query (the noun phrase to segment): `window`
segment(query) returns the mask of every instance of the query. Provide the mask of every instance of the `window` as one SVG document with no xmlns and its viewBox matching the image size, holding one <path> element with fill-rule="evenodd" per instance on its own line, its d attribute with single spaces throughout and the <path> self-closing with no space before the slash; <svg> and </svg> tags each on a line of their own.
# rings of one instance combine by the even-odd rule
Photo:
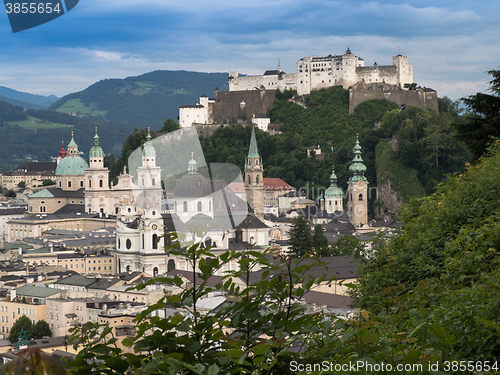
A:
<svg viewBox="0 0 500 375">
<path fill-rule="evenodd" d="M 202 210 L 202 202 L 200 201 L 198 201 L 197 205 L 197 209 L 200 213 Z"/>
<path fill-rule="evenodd" d="M 361 194 L 360 193 L 358 198 L 360 202 L 361 201 L 363 200 L 363 195 Z"/>
<path fill-rule="evenodd" d="M 83 188 L 84 186 L 84 182 L 82 181 L 84 180 L 80 181 L 80 187 Z"/>
<path fill-rule="evenodd" d="M 99 183 L 99 187 L 101 187 L 102 189 L 103 185 L 103 180 L 100 180 Z"/>
<path fill-rule="evenodd" d="M 183 204 L 183 208 L 184 212 L 187 212 L 188 210 L 188 205 L 186 201 L 184 201 Z"/>
<path fill-rule="evenodd" d="M 71 188 L 71 181 L 69 181 L 67 182 L 68 188 Z"/>
<path fill-rule="evenodd" d="M 152 238 L 153 244 L 152 242 L 153 248 L 153 249 L 157 249 L 158 247 L 158 238 L 156 237 L 159 237 L 155 234 L 153 234 Z"/>
<path fill-rule="evenodd" d="M 152 181 L 152 185 L 155 185 L 155 178 L 153 178 Z"/>
<path fill-rule="evenodd" d="M 91 188 L 92 187 L 92 183 L 90 179 L 88 182 L 88 187 Z"/>
<path fill-rule="evenodd" d="M 129 249 L 131 248 L 131 241 L 132 240 L 128 239 L 126 241 L 126 248 Z"/>
</svg>

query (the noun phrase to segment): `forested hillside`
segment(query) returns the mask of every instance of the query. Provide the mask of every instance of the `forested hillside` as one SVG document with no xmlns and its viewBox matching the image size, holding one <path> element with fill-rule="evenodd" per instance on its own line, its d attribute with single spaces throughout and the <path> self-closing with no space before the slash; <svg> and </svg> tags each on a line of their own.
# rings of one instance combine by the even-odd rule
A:
<svg viewBox="0 0 500 375">
<path fill-rule="evenodd" d="M 329 176 L 334 165 L 339 185 L 345 190 L 349 176 L 348 169 L 353 156 L 352 149 L 358 135 L 362 148 L 362 156 L 367 169 L 366 175 L 371 187 L 378 186 L 376 160 L 391 172 L 383 178 L 404 181 L 408 179 L 408 170 L 415 174 L 412 188 L 405 189 L 404 184 L 396 184 L 395 188 L 401 188 L 403 201 L 408 201 L 412 195 L 422 196 L 433 191 L 434 186 L 444 178 L 444 174 L 461 171 L 470 157 L 464 145 L 453 137 L 454 131 L 450 125 L 452 120 L 462 121 L 455 108 L 447 98 L 441 99 L 443 110 L 441 114 L 414 107 L 399 111 L 396 104 L 383 100 L 366 101 L 357 107 L 355 115 L 348 115 L 348 91 L 336 86 L 328 90 L 314 91 L 304 99 L 307 109 L 288 100 L 294 95 L 292 91 L 281 93 L 270 112 L 272 122 L 282 122 L 282 134 L 273 136 L 258 130 L 257 135 L 259 150 L 263 159 L 265 177 L 278 177 L 298 188 L 306 186 L 318 188 L 329 186 Z M 237 164 L 242 168 L 248 148 L 250 129 L 235 125 L 219 129 L 214 135 L 203 142 L 206 159 L 212 162 L 225 162 Z M 306 149 L 312 145 L 319 145 L 325 155 L 324 161 L 306 157 Z M 389 143 L 394 135 L 400 141 L 399 151 L 391 151 Z M 389 145 L 389 151 L 386 146 L 377 148 L 378 144 Z M 402 167 L 397 169 L 395 161 Z"/>
<path fill-rule="evenodd" d="M 153 129 L 160 129 L 167 118 L 176 119 L 181 105 L 196 104 L 203 93 L 213 98 L 215 88 L 222 90 L 228 90 L 227 73 L 207 73 L 180 71 L 154 71 L 140 76 L 130 77 L 123 79 L 108 79 L 100 81 L 79 92 L 67 95 L 53 104 L 49 109 L 65 113 L 82 113 L 94 117 L 111 121 L 131 124 L 141 128 L 149 126 Z"/>
<path fill-rule="evenodd" d="M 0 118 L 5 119 L 0 122 L 0 135 L 3 141 L 0 150 L 0 170 L 15 170 L 23 165 L 27 161 L 27 157 L 32 158 L 28 160 L 49 161 L 51 157 L 57 157 L 63 140 L 66 146 L 71 139 L 71 134 L 73 130 L 75 139 L 79 146 L 79 150 L 84 153 L 83 157 L 88 158 L 88 152 L 92 146 L 95 127 L 98 127 L 101 145 L 107 154 L 120 155 L 123 142 L 128 134 L 135 128 L 131 125 L 78 117 L 47 110 L 28 110 L 31 121 L 25 121 L 28 117 L 21 107 L 14 107 L 7 103 L 0 102 Z M 27 127 L 12 125 L 22 120 L 26 123 L 34 122 Z M 53 127 L 43 128 L 47 124 L 55 123 Z M 5 121 L 11 121 L 9 126 Z"/>
</svg>

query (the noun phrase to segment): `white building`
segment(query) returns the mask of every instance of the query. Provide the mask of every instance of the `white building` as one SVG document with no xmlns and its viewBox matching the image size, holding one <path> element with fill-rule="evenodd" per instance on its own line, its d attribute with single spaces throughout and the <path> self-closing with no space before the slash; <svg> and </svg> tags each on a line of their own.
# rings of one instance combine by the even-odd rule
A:
<svg viewBox="0 0 500 375">
<path fill-rule="evenodd" d="M 379 65 L 367 66 L 362 58 L 353 54 L 349 48 L 341 55 L 329 55 L 325 57 L 311 56 L 300 59 L 296 65 L 296 73 L 288 74 L 282 72 L 280 66 L 275 70 L 269 70 L 259 76 L 241 76 L 235 71 L 229 73 L 229 91 L 243 91 L 259 89 L 272 90 L 278 90 L 292 89 L 297 90 L 298 95 L 308 95 L 311 91 L 334 86 L 341 86 L 346 89 L 361 81 L 368 83 L 378 82 L 396 85 L 403 89 L 405 83 L 413 83 L 413 66 L 409 62 L 407 56 L 398 55 L 392 57 L 392 65 L 384 66 Z"/>
</svg>

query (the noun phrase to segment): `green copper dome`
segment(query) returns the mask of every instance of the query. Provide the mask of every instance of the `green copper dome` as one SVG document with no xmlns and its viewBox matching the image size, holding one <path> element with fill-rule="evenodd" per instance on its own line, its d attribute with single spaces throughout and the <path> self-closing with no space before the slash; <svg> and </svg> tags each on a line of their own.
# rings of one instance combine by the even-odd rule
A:
<svg viewBox="0 0 500 375">
<path fill-rule="evenodd" d="M 57 166 L 55 174 L 58 175 L 85 175 L 85 169 L 89 168 L 88 164 L 82 157 L 78 156 L 67 156 L 61 160 Z"/>
<path fill-rule="evenodd" d="M 78 146 L 74 140 L 72 131 L 72 139 L 68 145 L 68 149 L 67 156 L 60 160 L 56 168 L 55 175 L 85 175 L 85 169 L 89 168 L 88 164 L 83 158 L 79 156 Z"/>
<path fill-rule="evenodd" d="M 97 132 L 94 137 L 94 143 L 89 153 L 89 157 L 104 157 L 104 153 L 102 149 L 99 144 L 99 138 L 97 134 Z"/>
<path fill-rule="evenodd" d="M 349 168 L 352 175 L 348 181 L 354 182 L 363 181 L 368 182 L 364 174 L 366 171 L 366 167 L 363 163 L 363 159 L 361 157 L 361 147 L 359 144 L 358 138 L 355 145 L 353 149 L 354 153 L 353 162 Z"/>
<path fill-rule="evenodd" d="M 152 139 L 148 129 L 147 141 L 143 149 L 143 156 L 156 156 L 156 153 L 155 149 L 152 145 L 151 139 Z"/>
<path fill-rule="evenodd" d="M 337 186 L 337 177 L 333 169 L 332 168 L 332 173 L 330 177 L 330 183 L 331 181 L 330 187 L 327 188 L 325 192 L 325 197 L 328 198 L 332 198 L 343 197 L 343 193 L 341 189 Z"/>
</svg>

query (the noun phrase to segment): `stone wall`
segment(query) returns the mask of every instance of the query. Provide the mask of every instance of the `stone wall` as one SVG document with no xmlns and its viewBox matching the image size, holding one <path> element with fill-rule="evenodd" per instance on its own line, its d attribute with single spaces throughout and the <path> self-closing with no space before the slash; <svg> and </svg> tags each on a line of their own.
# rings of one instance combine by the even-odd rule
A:
<svg viewBox="0 0 500 375">
<path fill-rule="evenodd" d="M 216 97 L 213 106 L 213 115 L 212 122 L 218 124 L 227 123 L 250 122 L 254 114 L 264 113 L 268 113 L 270 109 L 275 102 L 277 90 L 252 90 L 250 91 L 230 91 L 224 92 L 220 91 L 216 91 Z"/>
<path fill-rule="evenodd" d="M 419 87 L 415 90 L 403 90 L 394 85 L 383 83 L 370 83 L 360 82 L 349 90 L 349 112 L 350 114 L 354 113 L 356 107 L 364 101 L 374 99 L 384 99 L 398 104 L 400 108 L 403 106 L 414 106 L 426 109 L 430 109 L 438 112 L 438 100 L 436 91 L 428 88 L 423 88 Z"/>
</svg>

